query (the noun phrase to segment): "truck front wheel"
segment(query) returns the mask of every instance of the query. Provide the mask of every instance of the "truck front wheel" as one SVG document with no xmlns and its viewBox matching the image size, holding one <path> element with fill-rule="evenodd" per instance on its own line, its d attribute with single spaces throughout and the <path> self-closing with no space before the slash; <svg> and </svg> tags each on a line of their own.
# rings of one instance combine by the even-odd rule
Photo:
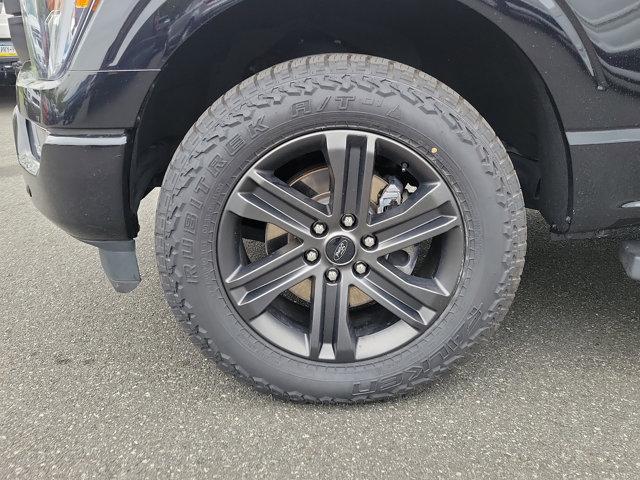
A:
<svg viewBox="0 0 640 480">
<path fill-rule="evenodd" d="M 181 324 L 200 348 L 224 369 L 264 392 L 296 401 L 323 402 L 371 401 L 406 393 L 444 372 L 476 342 L 496 327 L 510 307 L 522 273 L 526 244 L 525 208 L 517 176 L 504 147 L 484 119 L 457 93 L 421 71 L 384 59 L 352 54 L 329 54 L 302 58 L 275 66 L 239 84 L 212 105 L 187 134 L 166 172 L 158 207 L 156 238 L 158 265 L 167 300 Z"/>
</svg>

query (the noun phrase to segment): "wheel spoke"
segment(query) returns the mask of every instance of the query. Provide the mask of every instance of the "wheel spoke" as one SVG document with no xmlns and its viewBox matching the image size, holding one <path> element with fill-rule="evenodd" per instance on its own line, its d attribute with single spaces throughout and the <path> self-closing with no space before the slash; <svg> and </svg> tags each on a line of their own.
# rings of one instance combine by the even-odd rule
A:
<svg viewBox="0 0 640 480">
<path fill-rule="evenodd" d="M 265 257 L 249 264 L 238 268 L 229 277 L 225 279 L 227 285 L 232 289 L 244 286 L 251 282 L 255 281 L 268 274 L 284 266 L 294 264 L 302 255 L 304 250 L 301 244 L 289 243 Z"/>
<path fill-rule="evenodd" d="M 430 309 L 438 314 L 442 312 L 449 302 L 451 294 L 441 282 L 435 278 L 426 278 L 415 276 L 405 273 L 393 265 L 385 259 L 381 259 L 377 265 L 371 266 L 378 274 L 386 280 L 395 284 L 408 295 Z"/>
<path fill-rule="evenodd" d="M 326 142 L 324 154 L 330 166 L 332 181 L 332 213 L 339 215 L 352 214 L 366 222 L 369 212 L 372 180 L 375 159 L 376 139 L 365 134 L 358 134 L 347 132 L 327 132 L 324 137 Z"/>
<path fill-rule="evenodd" d="M 292 234 L 304 239 L 310 235 L 310 227 L 316 220 L 326 220 L 328 216 L 326 207 L 312 200 L 267 172 L 254 170 L 247 176 L 251 179 L 249 188 L 234 193 L 229 200 L 227 209 L 242 217 L 274 224 Z"/>
<path fill-rule="evenodd" d="M 226 279 L 227 287 L 235 301 L 241 314 L 251 319 L 263 312 L 276 298 L 279 294 L 311 276 L 313 267 L 307 264 L 302 257 L 303 249 L 301 245 L 289 244 L 268 256 L 249 265 L 240 267 Z"/>
<path fill-rule="evenodd" d="M 355 360 L 356 348 L 356 340 L 355 335 L 349 323 L 348 304 L 348 298 L 349 286 L 340 282 L 331 284 L 324 281 L 323 277 L 319 276 L 314 281 L 314 289 L 311 313 L 311 323 L 309 335 L 310 357 L 316 359 L 333 359 L 339 362 L 349 362 Z"/>
<path fill-rule="evenodd" d="M 424 279 L 394 274 L 391 270 L 384 268 L 373 268 L 366 276 L 356 280 L 356 286 L 369 295 L 372 299 L 418 331 L 424 331 L 445 305 L 447 293 L 441 290 L 434 281 L 432 285 Z"/>
<path fill-rule="evenodd" d="M 460 225 L 460 221 L 457 216 L 436 214 L 416 218 L 409 221 L 405 224 L 401 224 L 378 235 L 378 245 L 374 252 L 375 255 L 379 257 L 395 252 L 445 233 Z"/>
</svg>

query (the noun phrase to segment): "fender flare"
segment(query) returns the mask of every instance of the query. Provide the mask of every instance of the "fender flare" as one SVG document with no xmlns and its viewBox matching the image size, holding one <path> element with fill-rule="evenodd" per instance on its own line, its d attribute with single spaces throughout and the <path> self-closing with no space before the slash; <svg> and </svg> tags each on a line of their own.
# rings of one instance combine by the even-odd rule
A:
<svg viewBox="0 0 640 480">
<path fill-rule="evenodd" d="M 526 56 L 541 76 L 557 105 L 557 110 L 566 130 L 583 130 L 585 115 L 576 111 L 576 105 L 583 104 L 583 99 L 606 86 L 600 63 L 586 33 L 565 0 L 454 0 L 462 5 L 474 11 L 502 31 Z M 160 71 L 179 48 L 204 26 L 224 18 L 225 12 L 251 0 L 147 0 L 143 2 L 119 3 L 117 8 L 110 7 L 108 1 L 100 4 L 101 13 L 94 17 L 81 42 L 94 42 L 90 49 L 92 55 L 80 55 L 72 61 L 71 70 L 90 71 Z M 579 82 L 572 92 L 566 92 L 567 76 L 573 84 Z M 603 124 L 604 118 L 595 111 L 590 116 Z M 260 5 L 264 5 L 273 0 L 261 0 Z M 123 25 L 119 30 L 114 30 L 112 25 Z M 100 41 L 95 45 L 96 37 Z"/>
<path fill-rule="evenodd" d="M 191 0 L 179 3 L 174 0 L 148 0 L 142 3 L 136 2 L 129 6 L 117 5 L 120 11 L 97 17 L 89 29 L 95 31 L 102 28 L 101 37 L 105 37 L 104 28 L 107 24 L 123 24 L 120 30 L 109 29 L 111 38 L 105 39 L 105 55 L 96 55 L 91 59 L 76 59 L 72 70 L 114 70 L 161 69 L 171 56 L 195 31 L 236 5 L 247 0 Z M 544 71 L 544 65 L 539 65 L 531 51 L 535 46 L 526 41 L 531 38 L 521 32 L 521 23 L 527 21 L 563 40 L 566 48 L 579 58 L 583 66 L 591 76 L 598 77 L 598 61 L 591 43 L 570 6 L 563 0 L 453 0 L 472 9 L 497 26 L 523 50 L 540 71 Z M 163 30 L 168 32 L 163 44 L 145 45 L 145 31 L 156 33 Z M 190 29 L 177 41 L 171 37 L 171 29 L 179 29 L 180 24 Z M 85 38 L 92 42 L 93 35 L 89 34 Z M 98 60 L 102 65 L 95 65 Z"/>
</svg>

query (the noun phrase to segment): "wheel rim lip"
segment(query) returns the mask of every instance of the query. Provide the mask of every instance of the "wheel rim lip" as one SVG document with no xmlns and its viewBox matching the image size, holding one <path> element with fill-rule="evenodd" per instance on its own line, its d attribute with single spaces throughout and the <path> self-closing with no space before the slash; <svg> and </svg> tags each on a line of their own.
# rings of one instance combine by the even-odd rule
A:
<svg viewBox="0 0 640 480">
<path fill-rule="evenodd" d="M 451 194 L 454 206 L 461 223 L 458 229 L 461 237 L 462 251 L 454 287 L 451 291 L 449 302 L 430 325 L 447 314 L 453 304 L 458 291 L 464 268 L 467 262 L 467 234 L 466 227 L 457 198 L 448 181 L 425 155 L 399 140 L 368 128 L 350 128 L 336 125 L 334 128 L 309 131 L 291 137 L 268 149 L 239 177 L 231 190 L 232 193 L 237 191 L 249 172 L 254 170 L 266 160 L 270 163 L 280 153 L 290 154 L 293 149 L 300 148 L 300 152 L 310 153 L 306 150 L 318 138 L 323 138 L 325 134 L 334 132 L 358 135 L 372 136 L 406 151 L 418 159 L 434 177 L 443 183 Z M 324 364 L 355 363 L 363 363 L 385 354 L 390 353 L 417 341 L 430 330 L 411 335 L 406 332 L 407 324 L 400 320 L 371 334 L 358 337 L 358 349 L 361 354 L 352 362 L 338 362 L 330 358 L 309 358 L 305 338 L 299 338 L 293 343 L 284 345 L 271 336 L 273 322 L 268 321 L 268 313 L 264 312 L 252 320 L 246 320 L 238 311 L 236 302 L 229 291 L 227 283 L 222 276 L 226 295 L 246 325 L 271 345 L 287 353 L 307 360 Z M 318 221 L 328 226 L 326 232 L 318 237 L 324 242 L 311 248 L 317 248 L 323 257 L 328 241 L 336 236 L 330 233 L 334 226 L 326 219 Z M 343 228 L 340 235 L 349 238 L 354 244 L 356 249 L 370 250 L 360 243 L 361 238 L 356 235 L 355 228 Z M 380 348 L 379 340 L 392 330 L 397 338 L 403 338 L 400 342 L 387 349 Z M 340 277 L 336 283 L 341 283 L 346 280 L 348 290 L 351 277 L 358 276 L 350 267 L 345 275 L 341 272 Z M 355 264 L 358 258 L 357 253 L 350 261 L 343 264 L 330 263 L 329 268 L 339 268 L 349 265 Z M 224 222 L 221 220 L 218 225 L 215 255 L 219 255 L 220 236 Z M 226 199 L 222 213 L 223 217 L 228 215 L 227 206 L 231 193 Z M 334 215 L 335 219 L 334 223 L 340 223 L 341 217 Z M 444 149 L 438 148 L 438 154 L 445 154 Z M 311 276 L 307 276 L 308 281 L 314 282 Z M 398 330 L 406 330 L 398 335 Z M 219 272 L 221 265 L 216 265 Z"/>
</svg>

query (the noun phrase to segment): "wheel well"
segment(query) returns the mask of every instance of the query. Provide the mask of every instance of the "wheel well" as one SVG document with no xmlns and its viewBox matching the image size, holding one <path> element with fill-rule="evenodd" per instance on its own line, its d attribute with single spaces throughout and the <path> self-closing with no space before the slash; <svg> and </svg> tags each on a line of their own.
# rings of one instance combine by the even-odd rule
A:
<svg viewBox="0 0 640 480">
<path fill-rule="evenodd" d="M 406 0 L 399 9 L 384 0 L 368 0 L 366 10 L 361 3 L 330 0 L 319 4 L 298 0 L 246 0 L 230 8 L 206 24 L 184 42 L 161 71 L 141 112 L 130 173 L 132 210 L 137 210 L 140 200 L 154 187 L 159 185 L 177 146 L 197 118 L 218 98 L 235 85 L 255 73 L 280 62 L 311 54 L 343 52 L 371 54 L 407 64 L 430 74 L 460 93 L 484 116 L 505 144 L 514 162 L 529 207 L 540 210 L 551 225 L 565 224 L 570 202 L 570 163 L 562 128 L 552 99 L 535 67 L 511 39 L 491 22 L 468 7 L 453 1 L 429 2 Z"/>
</svg>

